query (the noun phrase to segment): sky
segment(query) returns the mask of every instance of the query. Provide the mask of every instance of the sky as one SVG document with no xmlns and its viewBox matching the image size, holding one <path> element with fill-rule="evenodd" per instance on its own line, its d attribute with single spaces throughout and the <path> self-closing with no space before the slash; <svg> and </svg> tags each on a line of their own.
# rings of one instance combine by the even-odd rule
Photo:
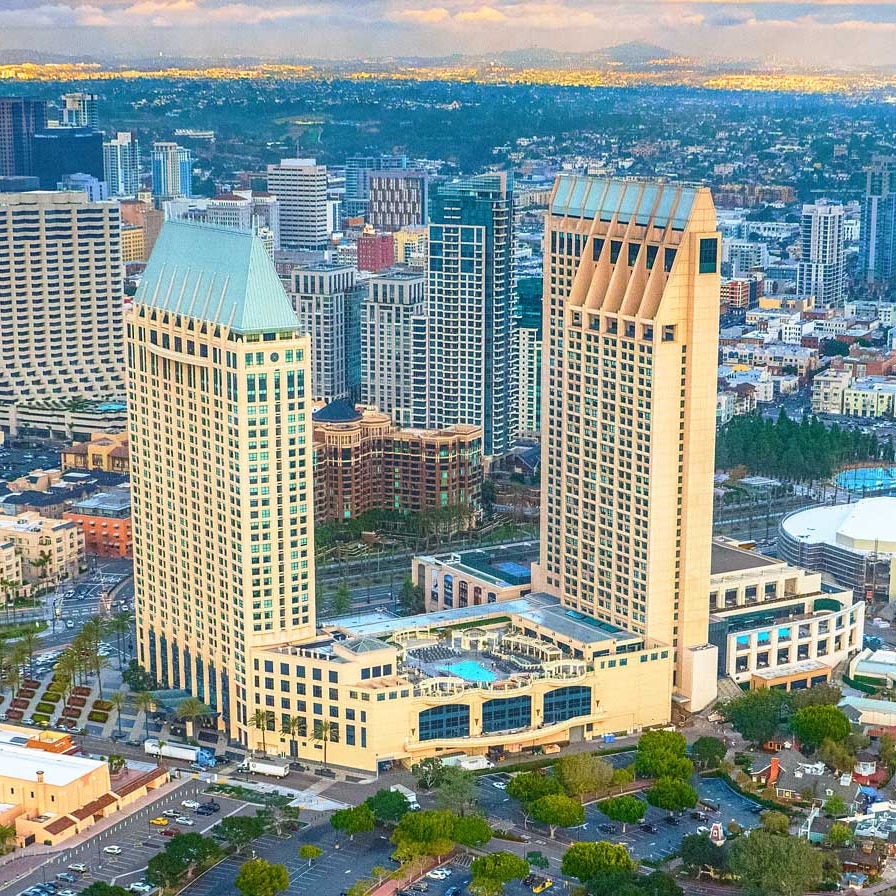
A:
<svg viewBox="0 0 896 896">
<path fill-rule="evenodd" d="M 0 0 L 0 49 L 32 50 L 70 55 L 117 55 L 139 59 L 160 54 L 219 57 L 256 56 L 279 58 L 359 58 L 489 53 L 500 50 L 537 47 L 574 51 L 589 51 L 633 40 L 654 43 L 684 55 L 755 60 L 764 63 L 837 67 L 896 64 L 896 0 L 792 0 L 788 2 L 724 0 Z"/>
</svg>

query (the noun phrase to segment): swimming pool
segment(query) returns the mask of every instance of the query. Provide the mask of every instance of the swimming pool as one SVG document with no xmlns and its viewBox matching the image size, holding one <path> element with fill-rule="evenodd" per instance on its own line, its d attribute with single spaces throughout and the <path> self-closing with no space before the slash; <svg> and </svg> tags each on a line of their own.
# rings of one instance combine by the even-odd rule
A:
<svg viewBox="0 0 896 896">
<path fill-rule="evenodd" d="M 837 475 L 836 479 L 837 485 L 855 492 L 872 491 L 878 491 L 886 489 L 896 489 L 896 467 L 868 467 L 846 470 Z"/>
<path fill-rule="evenodd" d="M 461 662 L 456 663 L 446 666 L 446 670 L 468 681 L 479 682 L 491 682 L 496 680 L 498 676 L 493 672 L 485 668 L 481 663 L 471 660 L 466 660 Z"/>
</svg>

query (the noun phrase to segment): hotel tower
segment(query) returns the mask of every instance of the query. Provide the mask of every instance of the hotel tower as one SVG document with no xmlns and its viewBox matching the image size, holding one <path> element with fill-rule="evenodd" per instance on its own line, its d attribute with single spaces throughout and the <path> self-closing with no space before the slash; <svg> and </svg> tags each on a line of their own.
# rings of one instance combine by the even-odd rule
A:
<svg viewBox="0 0 896 896">
<path fill-rule="evenodd" d="M 715 696 L 716 650 L 707 646 L 715 427 L 715 396 L 719 307 L 719 242 L 714 205 L 708 189 L 669 184 L 561 175 L 555 185 L 547 220 L 544 276 L 541 555 L 533 587 L 557 595 L 565 606 L 596 620 L 675 647 L 675 689 L 689 709 L 700 709 Z"/>
</svg>

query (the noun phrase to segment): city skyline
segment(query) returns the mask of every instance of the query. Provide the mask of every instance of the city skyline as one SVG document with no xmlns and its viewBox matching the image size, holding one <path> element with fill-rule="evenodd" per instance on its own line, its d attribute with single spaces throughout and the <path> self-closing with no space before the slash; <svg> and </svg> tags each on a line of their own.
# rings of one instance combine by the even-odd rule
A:
<svg viewBox="0 0 896 896">
<path fill-rule="evenodd" d="M 896 12 L 893 4 L 876 0 L 793 0 L 787 3 L 728 0 L 625 0 L 621 3 L 587 3 L 582 0 L 360 0 L 347 5 L 325 0 L 241 0 L 71 0 L 65 3 L 24 0 L 1 0 L 0 5 L 0 49 L 70 54 L 74 35 L 81 54 L 109 55 L 110 46 L 121 56 L 178 55 L 219 57 L 250 56 L 296 58 L 296 46 L 304 46 L 306 58 L 358 58 L 490 53 L 535 47 L 572 52 L 593 52 L 629 41 L 657 43 L 677 55 L 736 59 L 787 66 L 862 67 L 891 65 Z"/>
</svg>

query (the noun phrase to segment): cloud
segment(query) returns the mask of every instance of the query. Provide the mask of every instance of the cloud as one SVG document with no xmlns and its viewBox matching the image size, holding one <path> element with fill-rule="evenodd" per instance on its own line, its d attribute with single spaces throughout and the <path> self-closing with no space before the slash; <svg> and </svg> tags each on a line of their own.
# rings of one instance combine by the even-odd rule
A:
<svg viewBox="0 0 896 896">
<path fill-rule="evenodd" d="M 398 10 L 392 13 L 392 18 L 399 20 L 403 20 L 420 24 L 437 24 L 450 19 L 451 13 L 444 7 L 433 7 L 425 9 L 406 9 Z"/>
<path fill-rule="evenodd" d="M 455 21 L 462 22 L 471 22 L 476 23 L 489 22 L 493 23 L 498 22 L 503 22 L 507 20 L 507 15 L 500 10 L 490 6 L 482 6 L 477 9 L 459 12 L 455 16 Z"/>
</svg>

